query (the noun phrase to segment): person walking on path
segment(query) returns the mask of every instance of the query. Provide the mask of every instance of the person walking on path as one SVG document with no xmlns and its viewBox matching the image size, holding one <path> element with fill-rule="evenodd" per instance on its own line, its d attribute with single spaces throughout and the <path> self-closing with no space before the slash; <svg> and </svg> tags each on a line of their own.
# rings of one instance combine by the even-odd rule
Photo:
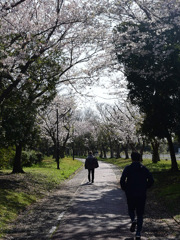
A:
<svg viewBox="0 0 180 240">
<path fill-rule="evenodd" d="M 85 169 L 88 169 L 88 178 L 89 182 L 92 182 L 93 184 L 94 180 L 94 169 L 99 167 L 98 163 L 97 158 L 94 157 L 92 153 L 92 151 L 89 151 L 88 157 L 86 158 L 85 163 Z"/>
<path fill-rule="evenodd" d="M 141 159 L 141 155 L 137 152 L 132 152 L 131 157 L 132 161 L 131 165 L 126 166 L 121 176 L 120 180 L 120 184 L 121 188 L 125 191 L 127 200 L 128 210 L 129 215 L 132 222 L 130 229 L 131 232 L 135 232 L 136 226 L 137 224 L 136 239 L 136 240 L 140 240 L 141 238 L 141 233 L 143 222 L 143 217 L 146 199 L 146 190 L 152 186 L 154 182 L 152 175 L 147 168 L 140 163 Z M 137 221 L 135 217 L 135 216 L 137 215 Z"/>
</svg>

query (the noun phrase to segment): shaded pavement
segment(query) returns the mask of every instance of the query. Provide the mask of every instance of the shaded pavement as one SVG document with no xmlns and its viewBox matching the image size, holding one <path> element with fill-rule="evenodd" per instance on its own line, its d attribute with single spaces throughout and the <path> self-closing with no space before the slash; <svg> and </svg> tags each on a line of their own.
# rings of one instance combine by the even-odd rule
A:
<svg viewBox="0 0 180 240">
<path fill-rule="evenodd" d="M 34 240 L 93 240 L 133 240 L 134 234 L 129 231 L 130 223 L 129 218 L 127 215 L 127 207 L 124 192 L 119 187 L 120 172 L 117 168 L 110 164 L 99 162 L 100 167 L 95 170 L 95 182 L 91 184 L 87 182 L 87 170 L 83 169 L 76 174 L 73 178 L 67 181 L 56 191 L 34 205 L 20 215 L 15 224 L 12 225 L 10 231 L 4 239 L 19 240 L 23 240 L 27 239 Z M 152 230 L 154 227 L 153 223 L 151 219 L 145 219 L 145 225 L 142 239 L 154 240 L 161 239 L 180 239 L 177 235 L 168 237 L 160 237 L 158 238 L 154 236 Z M 163 226 L 162 229 L 167 229 L 166 223 L 164 226 L 160 221 L 159 226 Z"/>
<path fill-rule="evenodd" d="M 110 165 L 104 163 L 100 163 L 100 168 L 95 170 L 95 181 L 92 185 L 87 182 L 87 176 L 83 179 L 81 184 L 78 189 L 74 200 L 71 207 L 68 212 L 64 217 L 62 221 L 56 231 L 52 239 L 55 240 L 60 239 L 62 240 L 69 239 L 125 239 L 124 237 L 130 236 L 133 234 L 129 234 L 129 219 L 127 215 L 126 202 L 125 204 L 124 193 L 119 189 L 117 184 L 118 182 L 116 175 Z M 87 175 L 87 169 L 85 174 Z"/>
</svg>

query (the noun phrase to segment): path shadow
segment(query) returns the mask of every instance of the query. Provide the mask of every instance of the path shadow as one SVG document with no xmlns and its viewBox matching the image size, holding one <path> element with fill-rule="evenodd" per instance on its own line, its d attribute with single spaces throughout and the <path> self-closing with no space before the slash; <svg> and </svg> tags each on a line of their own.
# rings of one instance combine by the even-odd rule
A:
<svg viewBox="0 0 180 240">
<path fill-rule="evenodd" d="M 83 186 L 92 185 L 92 183 L 91 182 L 87 182 L 80 185 Z"/>
<path fill-rule="evenodd" d="M 124 196 L 123 192 L 119 189 L 106 188 L 103 186 L 93 185 L 89 186 L 85 184 L 80 189 L 77 194 L 72 206 L 69 210 L 67 215 L 60 224 L 61 227 L 57 229 L 52 238 L 54 240 L 66 240 L 70 239 L 74 240 L 78 240 L 95 239 L 93 240 L 101 239 L 105 240 L 110 238 L 115 239 L 124 239 L 123 236 L 127 236 L 129 232 L 129 218 L 127 215 L 126 203 L 124 200 Z"/>
</svg>

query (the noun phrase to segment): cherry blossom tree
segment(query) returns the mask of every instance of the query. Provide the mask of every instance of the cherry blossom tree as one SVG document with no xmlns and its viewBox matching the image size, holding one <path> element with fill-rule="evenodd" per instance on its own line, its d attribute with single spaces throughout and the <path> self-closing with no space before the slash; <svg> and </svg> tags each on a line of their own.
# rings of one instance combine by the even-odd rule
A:
<svg viewBox="0 0 180 240">
<path fill-rule="evenodd" d="M 103 50 L 102 38 L 103 40 L 105 32 L 101 26 L 97 17 L 101 12 L 101 7 L 100 0 L 93 4 L 83 1 L 74 1 L 52 0 L 48 1 L 32 0 L 18 0 L 14 1 L 1 1 L 0 6 L 0 31 L 1 35 L 0 54 L 0 96 L 1 118 L 4 118 L 2 108 L 5 109 L 11 100 L 16 96 L 16 106 L 12 104 L 17 110 L 20 106 L 18 104 L 20 96 L 28 99 L 31 109 L 36 108 L 34 112 L 41 106 L 45 107 L 45 98 L 50 101 L 55 96 L 57 84 L 65 83 L 73 85 L 78 81 L 81 87 L 85 84 L 91 84 L 91 82 L 98 79 L 96 75 L 91 78 L 95 71 L 94 64 L 91 72 L 88 66 L 88 71 L 80 66 L 77 72 L 76 66 L 88 61 Z M 26 111 L 25 104 L 23 110 Z M 18 122 L 19 115 L 16 116 Z M 20 138 L 18 142 L 22 142 Z M 18 94 L 14 95 L 15 91 Z"/>
<path fill-rule="evenodd" d="M 114 72 L 117 78 L 112 78 L 112 83 L 124 99 L 124 92 L 118 89 L 126 84 L 120 74 L 121 70 L 126 77 L 131 102 L 138 105 L 140 110 L 144 113 L 144 133 L 155 136 L 168 138 L 170 149 L 172 149 L 171 133 L 178 132 L 179 112 L 179 86 L 178 82 L 179 70 L 179 5 L 177 1 L 143 0 L 102 1 L 66 0 L 11 0 L 7 1 L 2 0 L 0 4 L 0 103 L 1 111 L 0 118 L 5 122 L 4 110 L 16 96 L 16 104 L 11 104 L 18 109 L 20 96 L 28 102 L 34 117 L 40 108 L 47 111 L 47 115 L 52 115 L 51 119 L 44 119 L 44 125 L 47 120 L 49 125 L 53 124 L 49 121 L 54 119 L 56 111 L 51 112 L 53 107 L 46 109 L 48 103 L 54 98 L 58 87 L 64 84 L 70 85 L 75 91 L 83 92 L 83 87 L 97 84 L 102 75 L 111 77 L 110 73 Z M 137 122 L 132 122 L 130 113 L 122 114 L 121 102 L 112 109 L 106 108 L 106 120 L 109 124 L 102 124 L 100 129 L 97 120 L 90 115 L 86 118 L 77 120 L 72 123 L 73 113 L 67 103 L 63 101 L 58 112 L 63 114 L 60 129 L 60 138 L 61 149 L 65 148 L 72 135 L 72 129 L 75 130 L 74 137 L 82 136 L 86 141 L 87 149 L 94 147 L 97 141 L 98 129 L 102 134 L 104 126 L 108 135 L 101 138 L 108 139 L 113 154 L 113 145 L 119 141 L 134 146 L 139 139 L 136 132 Z M 57 145 L 53 139 L 56 133 L 54 124 L 52 132 L 46 127 L 53 142 Z M 158 113 L 160 104 L 162 107 L 164 102 L 168 108 L 168 116 L 166 112 L 167 107 L 162 108 L 161 114 Z M 172 150 L 171 155 L 174 169 L 177 167 Z M 119 121 L 112 120 L 116 113 L 120 114 Z M 158 121 L 162 123 L 163 128 L 158 126 Z M 26 104 L 22 107 L 26 112 Z M 19 114 L 15 116 L 19 121 Z M 117 55 L 120 64 L 116 61 Z M 114 35 L 111 34 L 114 27 Z"/>
<path fill-rule="evenodd" d="M 73 135 L 74 147 L 75 153 L 77 153 L 77 155 L 87 155 L 90 150 L 94 152 L 95 153 L 98 149 L 97 143 L 98 129 L 98 124 L 99 118 L 97 114 L 92 109 L 88 108 L 84 111 L 77 111 L 76 114 L 74 125 L 74 137 Z"/>
<path fill-rule="evenodd" d="M 30 0 L 18 1 L 2 1 L 0 7 L 1 27 L 0 25 L 1 41 L 1 58 L 1 83 L 0 102 L 2 103 L 11 94 L 13 89 L 18 88 L 26 84 L 27 78 L 27 72 L 30 66 L 55 52 L 59 52 L 59 56 L 54 56 L 56 60 L 62 67 L 58 74 L 59 78 L 59 83 L 74 80 L 70 83 L 73 83 L 80 78 L 77 74 L 74 67 L 78 64 L 89 60 L 98 53 L 102 55 L 104 46 L 106 42 L 106 31 L 98 17 L 102 11 L 100 1 L 93 2 L 80 1 L 47 0 L 43 1 L 37 0 Z M 82 77 L 82 72 L 81 70 L 81 79 L 87 80 L 94 72 L 95 68 L 95 64 L 93 64 L 91 72 L 90 69 L 83 71 L 84 75 Z M 73 72 L 70 77 L 68 72 L 71 68 Z"/>
<path fill-rule="evenodd" d="M 43 111 L 39 113 L 40 117 L 41 129 L 41 133 L 42 137 L 48 140 L 49 140 L 54 147 L 54 157 L 55 157 L 57 161 L 58 167 L 59 169 L 59 162 L 58 164 L 57 153 L 62 158 L 64 157 L 66 146 L 70 138 L 72 138 L 72 132 L 75 120 L 74 117 L 76 106 L 74 99 L 65 97 L 56 96 L 52 103 Z"/>
<path fill-rule="evenodd" d="M 99 106 L 98 108 L 102 117 L 102 121 L 107 124 L 106 125 L 108 129 L 105 130 L 109 133 L 111 137 L 111 141 L 108 143 L 112 142 L 116 143 L 117 155 L 119 158 L 120 154 L 120 147 L 125 153 L 125 158 L 129 158 L 128 152 L 129 148 L 133 150 L 137 149 L 137 145 L 141 142 L 143 147 L 143 138 L 139 132 L 141 121 L 142 123 L 142 117 L 139 112 L 137 107 L 132 106 L 132 105 L 127 102 L 118 101 L 116 104 L 112 105 L 107 105 L 109 104 Z"/>
</svg>

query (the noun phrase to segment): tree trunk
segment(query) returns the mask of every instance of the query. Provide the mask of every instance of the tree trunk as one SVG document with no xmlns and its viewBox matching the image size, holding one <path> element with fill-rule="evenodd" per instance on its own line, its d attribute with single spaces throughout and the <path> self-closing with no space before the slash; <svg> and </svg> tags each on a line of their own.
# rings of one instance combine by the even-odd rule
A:
<svg viewBox="0 0 180 240">
<path fill-rule="evenodd" d="M 100 158 L 103 158 L 103 151 L 104 150 L 100 149 Z"/>
<path fill-rule="evenodd" d="M 121 158 L 120 153 L 120 145 L 121 144 L 117 143 L 116 149 L 117 153 L 116 151 L 116 156 L 117 160 L 119 158 Z"/>
<path fill-rule="evenodd" d="M 105 149 L 103 152 L 104 153 L 104 157 L 106 160 L 107 157 Z"/>
<path fill-rule="evenodd" d="M 69 138 L 69 134 L 70 136 L 69 132 L 68 130 L 68 132 L 62 146 L 61 145 L 59 150 L 60 158 L 64 158 L 65 157 L 66 145 Z"/>
<path fill-rule="evenodd" d="M 169 147 L 171 159 L 171 170 L 174 171 L 178 171 L 178 167 L 176 158 L 173 144 L 172 139 L 170 134 L 168 133 L 167 135 L 167 139 Z"/>
<path fill-rule="evenodd" d="M 56 150 L 56 157 L 57 169 L 60 169 L 59 164 L 59 158 L 60 152 L 59 145 L 59 141 L 57 141 Z"/>
<path fill-rule="evenodd" d="M 13 169 L 12 173 L 24 173 L 24 172 L 21 165 L 21 161 L 22 147 L 22 143 L 20 143 L 16 145 L 16 152 L 13 165 Z"/>
<path fill-rule="evenodd" d="M 143 141 L 142 147 L 140 149 L 141 161 L 143 161 L 143 154 L 145 145 L 145 141 Z"/>
<path fill-rule="evenodd" d="M 124 150 L 125 154 L 125 159 L 129 159 L 128 150 L 126 149 Z"/>
<path fill-rule="evenodd" d="M 110 158 L 114 158 L 113 144 L 112 143 L 111 139 L 109 138 L 110 154 L 111 154 L 110 157 Z"/>
<path fill-rule="evenodd" d="M 114 158 L 114 152 L 112 146 L 110 149 L 112 150 L 110 150 L 111 154 L 110 158 Z"/>
<path fill-rule="evenodd" d="M 103 146 L 103 152 L 105 160 L 107 158 L 106 151 L 106 150 Z"/>
<path fill-rule="evenodd" d="M 125 155 L 125 159 L 129 159 L 128 150 L 128 144 L 121 147 L 123 148 Z"/>
<path fill-rule="evenodd" d="M 159 142 L 156 140 L 153 141 L 155 142 L 151 142 L 152 147 L 153 151 L 152 156 L 152 162 L 154 163 L 158 163 L 156 162 L 160 161 L 159 152 Z"/>
</svg>

